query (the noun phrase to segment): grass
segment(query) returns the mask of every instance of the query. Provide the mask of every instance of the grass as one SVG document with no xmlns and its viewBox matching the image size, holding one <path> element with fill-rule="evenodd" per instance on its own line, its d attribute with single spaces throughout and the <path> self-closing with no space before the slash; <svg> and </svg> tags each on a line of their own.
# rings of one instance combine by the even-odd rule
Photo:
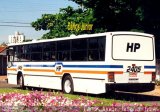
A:
<svg viewBox="0 0 160 112">
<path fill-rule="evenodd" d="M 12 88 L 0 88 L 0 94 L 7 93 L 12 93 L 10 92 L 19 93 L 26 94 L 30 91 L 28 90 L 24 90 Z"/>
<path fill-rule="evenodd" d="M 76 99 L 84 97 L 89 100 L 96 100 L 101 102 L 97 104 L 99 105 L 94 105 L 97 106 L 108 106 L 114 103 L 114 102 L 125 103 L 130 101 L 120 100 L 115 100 L 114 98 L 108 97 L 108 98 L 102 95 L 88 95 L 80 93 L 82 94 L 78 95 L 80 94 L 64 94 L 64 96 L 69 98 L 72 99 Z"/>
</svg>

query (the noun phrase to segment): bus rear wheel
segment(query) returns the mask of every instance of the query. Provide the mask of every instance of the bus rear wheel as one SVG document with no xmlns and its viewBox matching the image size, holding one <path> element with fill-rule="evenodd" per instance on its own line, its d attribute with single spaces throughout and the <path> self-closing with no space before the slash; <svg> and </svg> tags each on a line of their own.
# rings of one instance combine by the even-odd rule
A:
<svg viewBox="0 0 160 112">
<path fill-rule="evenodd" d="M 22 75 L 20 75 L 17 80 L 18 84 L 20 88 L 25 89 L 24 83 L 24 79 Z"/>
<path fill-rule="evenodd" d="M 72 94 L 74 90 L 73 87 L 73 82 L 71 77 L 70 76 L 66 76 L 63 81 L 62 88 L 63 92 L 68 94 Z"/>
</svg>

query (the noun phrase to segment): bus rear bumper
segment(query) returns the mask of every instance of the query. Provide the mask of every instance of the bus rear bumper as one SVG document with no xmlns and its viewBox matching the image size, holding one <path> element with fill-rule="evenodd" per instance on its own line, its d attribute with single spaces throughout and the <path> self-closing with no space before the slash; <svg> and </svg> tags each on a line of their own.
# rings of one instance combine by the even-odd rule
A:
<svg viewBox="0 0 160 112">
<path fill-rule="evenodd" d="M 106 91 L 111 91 L 109 90 L 114 91 L 112 90 L 116 91 L 120 91 L 131 92 L 144 92 L 151 91 L 155 89 L 155 83 L 127 83 L 117 84 L 113 83 L 115 84 L 106 84 Z"/>
</svg>

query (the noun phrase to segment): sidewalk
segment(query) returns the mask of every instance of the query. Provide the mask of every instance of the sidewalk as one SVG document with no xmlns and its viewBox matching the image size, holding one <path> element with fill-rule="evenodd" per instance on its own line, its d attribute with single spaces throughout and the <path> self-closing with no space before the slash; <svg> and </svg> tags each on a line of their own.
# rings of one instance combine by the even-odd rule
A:
<svg viewBox="0 0 160 112">
<path fill-rule="evenodd" d="M 0 81 L 6 81 L 7 80 L 7 76 L 5 75 L 1 75 L 0 77 Z"/>
</svg>

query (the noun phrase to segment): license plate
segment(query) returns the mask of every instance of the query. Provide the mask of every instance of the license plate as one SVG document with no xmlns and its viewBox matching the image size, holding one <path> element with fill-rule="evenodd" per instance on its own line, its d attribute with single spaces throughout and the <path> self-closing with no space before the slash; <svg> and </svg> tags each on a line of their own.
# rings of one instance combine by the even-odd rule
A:
<svg viewBox="0 0 160 112">
<path fill-rule="evenodd" d="M 138 83 L 138 78 L 129 78 L 129 83 Z"/>
</svg>

